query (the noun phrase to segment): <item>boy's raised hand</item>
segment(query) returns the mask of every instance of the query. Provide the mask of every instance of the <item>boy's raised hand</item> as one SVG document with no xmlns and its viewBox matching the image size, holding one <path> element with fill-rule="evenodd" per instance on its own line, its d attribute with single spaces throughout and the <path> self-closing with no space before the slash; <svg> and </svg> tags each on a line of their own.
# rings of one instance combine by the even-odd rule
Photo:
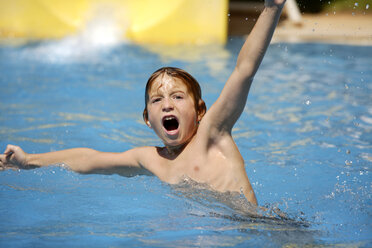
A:
<svg viewBox="0 0 372 248">
<path fill-rule="evenodd" d="M 9 144 L 4 152 L 4 154 L 0 154 L 0 170 L 11 169 L 21 168 L 24 169 L 28 168 L 26 159 L 26 155 L 28 155 L 18 146 L 10 145 Z"/>
</svg>

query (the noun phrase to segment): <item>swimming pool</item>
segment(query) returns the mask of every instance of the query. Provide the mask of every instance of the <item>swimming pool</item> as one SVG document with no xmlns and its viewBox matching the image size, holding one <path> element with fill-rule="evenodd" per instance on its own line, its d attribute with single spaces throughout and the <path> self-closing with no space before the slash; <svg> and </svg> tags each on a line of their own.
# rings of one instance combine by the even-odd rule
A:
<svg viewBox="0 0 372 248">
<path fill-rule="evenodd" d="M 357 247 L 372 246 L 371 232 L 372 196 L 371 172 L 372 162 L 372 47 L 365 47 L 322 44 L 295 44 L 279 43 L 271 45 L 256 77 L 244 112 L 234 129 L 234 136 L 246 163 L 246 170 L 256 192 L 259 204 L 271 208 L 278 207 L 290 216 L 291 220 L 249 217 L 236 207 L 243 201 L 240 197 L 212 192 L 197 184 L 169 185 L 152 176 L 123 177 L 118 175 L 81 175 L 59 167 L 51 167 L 34 170 L 10 171 L 0 172 L 0 247 L 97 247 L 106 246 L 175 247 L 243 247 L 252 246 L 277 247 L 289 245 L 353 245 Z M 52 42 L 33 43 L 17 46 L 1 45 L 0 50 L 0 146 L 3 150 L 8 143 L 20 145 L 27 152 L 45 152 L 67 148 L 84 146 L 103 151 L 119 152 L 140 145 L 161 145 L 158 139 L 142 122 L 144 86 L 149 75 L 163 65 L 182 67 L 196 77 L 201 84 L 203 95 L 208 107 L 214 102 L 233 68 L 237 53 L 244 41 L 241 37 L 232 37 L 226 46 L 213 46 L 141 47 L 130 43 L 101 46 L 72 39 Z"/>
</svg>

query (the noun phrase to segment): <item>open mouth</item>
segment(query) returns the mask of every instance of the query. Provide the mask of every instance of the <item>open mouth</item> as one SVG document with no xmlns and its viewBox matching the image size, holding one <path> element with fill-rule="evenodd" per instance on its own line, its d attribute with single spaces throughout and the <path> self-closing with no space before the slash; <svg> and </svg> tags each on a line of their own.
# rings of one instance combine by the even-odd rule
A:
<svg viewBox="0 0 372 248">
<path fill-rule="evenodd" d="M 163 127 L 168 131 L 173 131 L 178 129 L 179 125 L 179 123 L 176 117 L 174 116 L 165 116 L 163 119 Z"/>
</svg>

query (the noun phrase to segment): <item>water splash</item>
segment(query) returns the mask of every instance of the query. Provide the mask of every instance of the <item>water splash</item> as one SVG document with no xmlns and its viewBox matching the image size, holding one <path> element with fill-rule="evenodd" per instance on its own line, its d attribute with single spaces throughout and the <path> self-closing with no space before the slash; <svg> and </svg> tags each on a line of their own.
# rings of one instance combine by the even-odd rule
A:
<svg viewBox="0 0 372 248">
<path fill-rule="evenodd" d="M 47 41 L 38 43 L 36 46 L 29 47 L 23 51 L 23 56 L 26 58 L 37 58 L 41 61 L 52 63 L 81 62 L 94 61 L 102 53 L 128 41 L 123 38 L 127 28 L 123 29 L 123 25 L 118 25 L 118 18 L 113 14 L 114 10 L 108 6 L 100 8 L 100 11 L 94 11 L 92 15 L 93 17 L 87 23 L 84 29 L 74 35 L 65 37 L 60 40 Z"/>
<path fill-rule="evenodd" d="M 302 216 L 296 215 L 291 216 L 279 209 L 279 203 L 275 204 L 267 204 L 264 206 L 257 207 L 248 202 L 244 195 L 245 194 L 234 192 L 218 192 L 212 189 L 206 184 L 196 182 L 187 177 L 181 183 L 172 186 L 173 194 L 182 198 L 183 199 L 189 199 L 190 214 L 205 217 L 214 217 L 232 220 L 233 221 L 253 223 L 259 224 L 264 226 L 267 225 L 274 229 L 277 225 L 295 228 L 309 227 L 310 225 Z"/>
</svg>

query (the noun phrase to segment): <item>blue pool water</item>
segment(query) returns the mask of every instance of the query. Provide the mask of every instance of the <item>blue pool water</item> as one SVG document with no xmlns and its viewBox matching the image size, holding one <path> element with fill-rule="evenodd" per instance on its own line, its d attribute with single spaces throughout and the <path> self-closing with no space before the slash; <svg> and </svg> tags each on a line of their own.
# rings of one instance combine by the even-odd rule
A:
<svg viewBox="0 0 372 248">
<path fill-rule="evenodd" d="M 292 44 L 280 43 L 271 45 L 256 77 L 244 112 L 234 129 L 233 134 L 246 163 L 246 170 L 255 190 L 259 203 L 271 209 L 279 206 L 291 219 L 269 218 L 265 212 L 261 218 L 244 214 L 244 201 L 238 196 L 213 192 L 198 184 L 169 185 L 152 176 L 125 177 L 117 175 L 81 175 L 56 166 L 33 170 L 9 171 L 0 172 L 0 247 L 100 247 L 104 246 L 175 247 L 265 247 L 333 245 L 363 247 L 372 247 L 372 171 L 372 47 L 364 47 L 322 44 Z M 160 46 L 142 47 L 127 43 L 103 47 L 69 40 L 26 44 L 16 46 L 0 45 L 0 150 L 10 143 L 20 145 L 26 152 L 37 153 L 82 146 L 104 151 L 120 152 L 140 145 L 161 145 L 156 136 L 144 125 L 142 118 L 144 87 L 148 77 L 153 71 L 164 65 L 182 67 L 196 77 L 201 84 L 204 98 L 208 107 L 214 102 L 233 68 L 237 54 L 243 42 L 243 38 L 232 38 L 226 46 L 193 47 L 189 46 L 165 47 Z"/>
</svg>

